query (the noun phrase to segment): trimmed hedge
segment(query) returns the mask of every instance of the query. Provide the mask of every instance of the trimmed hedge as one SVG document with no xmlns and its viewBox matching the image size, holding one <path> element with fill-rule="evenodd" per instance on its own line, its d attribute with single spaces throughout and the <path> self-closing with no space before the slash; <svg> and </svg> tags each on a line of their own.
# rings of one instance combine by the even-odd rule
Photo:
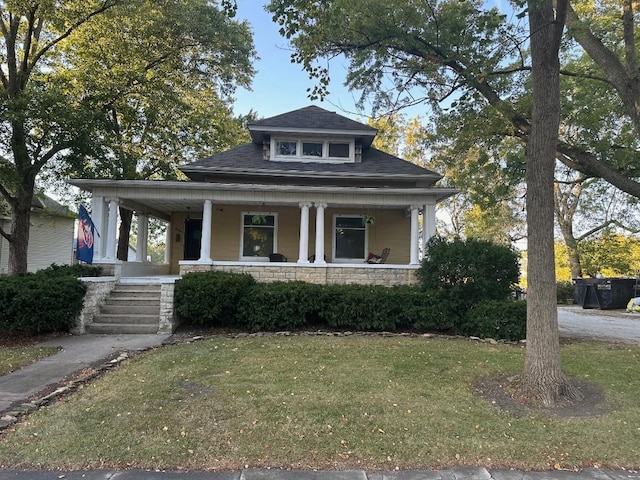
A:
<svg viewBox="0 0 640 480">
<path fill-rule="evenodd" d="M 185 275 L 175 283 L 174 309 L 178 323 L 216 327 L 239 327 L 239 322 L 237 313 L 239 304 L 245 296 L 256 283 L 252 276 L 245 274 L 240 274 L 224 272 L 193 272 Z"/>
<path fill-rule="evenodd" d="M 86 289 L 86 285 L 74 276 L 61 270 L 51 271 L 43 270 L 36 273 L 29 273 L 0 277 L 0 331 L 5 334 L 21 334 L 30 335 L 69 331 L 75 324 L 76 318 L 82 310 Z"/>
<path fill-rule="evenodd" d="M 320 328 L 361 331 L 396 331 L 443 332 L 515 340 L 523 338 L 526 313 L 525 302 L 497 301 L 467 309 L 462 308 L 458 302 L 451 302 L 439 292 L 428 292 L 414 286 L 321 285 L 299 282 L 256 283 L 250 275 L 221 272 L 190 273 L 176 282 L 176 314 L 178 320 L 187 324 L 223 328 L 235 328 L 250 331 L 272 331 Z"/>
<path fill-rule="evenodd" d="M 239 303 L 237 325 L 251 331 L 273 331 L 298 329 L 315 323 L 315 316 L 319 306 L 317 285 L 301 282 L 276 282 L 272 283 L 258 283 L 252 286 L 242 298 Z"/>
<path fill-rule="evenodd" d="M 76 278 L 87 277 L 97 277 L 102 275 L 102 267 L 98 266 L 93 266 L 81 264 L 67 265 L 57 265 L 55 263 L 44 269 L 39 270 L 37 273 L 51 277 L 67 276 Z"/>
<path fill-rule="evenodd" d="M 481 337 L 516 341 L 526 338 L 527 305 L 525 301 L 499 300 L 495 300 L 481 303 L 470 310 L 468 320 L 461 325 L 458 330 L 460 334 Z"/>
</svg>

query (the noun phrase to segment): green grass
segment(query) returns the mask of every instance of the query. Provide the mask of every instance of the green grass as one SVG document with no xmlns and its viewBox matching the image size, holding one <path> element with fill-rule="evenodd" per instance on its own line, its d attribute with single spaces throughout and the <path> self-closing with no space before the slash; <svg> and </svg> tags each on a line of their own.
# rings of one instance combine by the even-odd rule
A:
<svg viewBox="0 0 640 480">
<path fill-rule="evenodd" d="M 5 375 L 28 365 L 39 359 L 43 358 L 55 353 L 59 350 L 57 347 L 27 347 L 23 346 L 19 347 L 14 347 L 0 346 L 0 376 Z"/>
<path fill-rule="evenodd" d="M 499 376 L 521 371 L 524 359 L 523 347 L 487 344 L 459 339 L 415 337 L 268 337 L 258 338 L 217 338 L 193 344 L 165 347 L 125 363 L 66 400 L 32 414 L 0 438 L 0 465 L 22 467 L 84 468 L 88 467 L 141 468 L 239 469 L 244 467 L 339 468 L 385 469 L 446 468 L 456 465 L 477 465 L 528 469 L 575 468 L 596 465 L 615 468 L 637 468 L 640 462 L 640 347 L 577 342 L 563 347 L 563 360 L 566 373 L 601 385 L 612 408 L 607 414 L 567 419 L 537 412 L 517 417 L 474 395 L 473 381 L 487 375 Z"/>
</svg>

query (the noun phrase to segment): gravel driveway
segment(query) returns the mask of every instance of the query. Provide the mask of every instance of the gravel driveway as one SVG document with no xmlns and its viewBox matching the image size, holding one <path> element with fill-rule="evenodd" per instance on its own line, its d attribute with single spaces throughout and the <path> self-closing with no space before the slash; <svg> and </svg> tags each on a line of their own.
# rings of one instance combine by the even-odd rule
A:
<svg viewBox="0 0 640 480">
<path fill-rule="evenodd" d="M 584 309 L 579 306 L 558 306 L 558 318 L 560 335 L 564 337 L 579 338 L 588 338 L 629 343 L 640 344 L 640 313 L 629 313 L 624 310 L 614 310 Z"/>
</svg>

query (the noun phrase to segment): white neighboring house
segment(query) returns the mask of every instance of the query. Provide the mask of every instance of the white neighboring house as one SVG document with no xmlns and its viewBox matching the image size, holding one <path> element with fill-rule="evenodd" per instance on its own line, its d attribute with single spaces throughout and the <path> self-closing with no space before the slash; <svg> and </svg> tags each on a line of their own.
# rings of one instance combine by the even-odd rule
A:
<svg viewBox="0 0 640 480">
<path fill-rule="evenodd" d="M 30 236 L 28 250 L 28 271 L 33 272 L 48 267 L 54 263 L 60 265 L 70 265 L 75 262 L 74 247 L 74 229 L 76 218 L 76 214 L 47 196 L 35 195 L 31 211 L 31 219 Z M 9 244 L 5 238 L 0 235 L 0 274 L 6 274 L 8 270 Z M 0 225 L 5 232 L 10 232 L 11 222 L 10 216 L 0 212 Z"/>
</svg>

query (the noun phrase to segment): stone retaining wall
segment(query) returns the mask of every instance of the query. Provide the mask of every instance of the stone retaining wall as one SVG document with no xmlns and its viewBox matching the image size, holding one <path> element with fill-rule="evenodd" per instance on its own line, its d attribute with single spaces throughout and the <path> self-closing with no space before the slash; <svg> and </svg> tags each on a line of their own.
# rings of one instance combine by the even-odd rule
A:
<svg viewBox="0 0 640 480">
<path fill-rule="evenodd" d="M 84 299 L 83 309 L 77 319 L 76 325 L 70 332 L 74 334 L 85 334 L 87 325 L 91 323 L 95 314 L 99 313 L 100 306 L 109 295 L 116 285 L 116 277 L 84 277 L 79 279 L 86 283 L 87 289 Z"/>
<path fill-rule="evenodd" d="M 158 333 L 161 334 L 170 334 L 174 332 L 177 327 L 175 323 L 174 308 L 174 283 L 161 283 L 160 308 L 159 328 Z"/>
</svg>

